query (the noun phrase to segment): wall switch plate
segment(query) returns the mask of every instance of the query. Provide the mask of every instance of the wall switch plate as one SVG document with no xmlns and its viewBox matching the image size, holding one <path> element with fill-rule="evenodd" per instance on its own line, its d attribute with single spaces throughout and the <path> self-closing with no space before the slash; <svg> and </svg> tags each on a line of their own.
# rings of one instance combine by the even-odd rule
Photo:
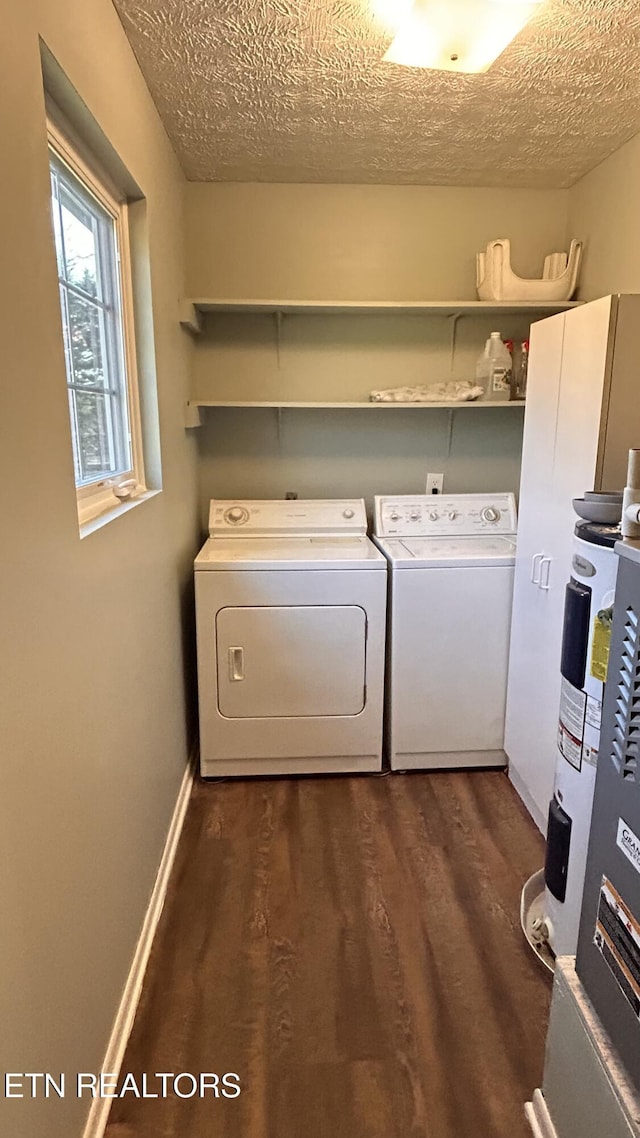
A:
<svg viewBox="0 0 640 1138">
<path fill-rule="evenodd" d="M 444 473 L 428 473 L 426 483 L 426 494 L 438 494 L 443 492 L 444 480 Z"/>
</svg>

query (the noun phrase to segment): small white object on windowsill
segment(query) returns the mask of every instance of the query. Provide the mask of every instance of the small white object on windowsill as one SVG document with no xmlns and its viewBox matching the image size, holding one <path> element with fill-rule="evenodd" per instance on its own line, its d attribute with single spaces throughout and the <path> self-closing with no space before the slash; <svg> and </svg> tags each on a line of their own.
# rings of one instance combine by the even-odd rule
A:
<svg viewBox="0 0 640 1138">
<path fill-rule="evenodd" d="M 138 485 L 136 479 L 129 479 L 119 482 L 112 482 L 110 483 L 113 494 L 120 501 L 128 501 L 134 494 Z"/>
<path fill-rule="evenodd" d="M 489 301 L 531 301 L 560 302 L 569 300 L 576 290 L 583 246 L 582 241 L 572 240 L 569 253 L 555 252 L 545 256 L 542 278 L 529 279 L 517 276 L 511 268 L 510 240 L 505 238 L 489 242 L 485 251 L 476 254 L 476 271 L 477 293 L 480 300 Z"/>
<path fill-rule="evenodd" d="M 478 400 L 484 393 L 484 387 L 465 381 L 453 381 L 444 383 L 437 383 L 426 385 L 406 386 L 370 392 L 370 401 L 375 402 L 433 403 L 444 402 L 462 402 Z"/>
</svg>

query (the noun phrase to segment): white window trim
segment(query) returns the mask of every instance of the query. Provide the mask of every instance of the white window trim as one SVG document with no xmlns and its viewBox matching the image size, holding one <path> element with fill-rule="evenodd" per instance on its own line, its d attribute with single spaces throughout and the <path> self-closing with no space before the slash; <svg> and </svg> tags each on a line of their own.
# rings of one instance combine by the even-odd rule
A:
<svg viewBox="0 0 640 1138">
<path fill-rule="evenodd" d="M 148 497 L 144 469 L 138 373 L 135 343 L 134 312 L 127 200 L 116 196 L 105 186 L 108 179 L 98 176 L 87 164 L 53 121 L 48 117 L 47 128 L 49 145 L 56 155 L 85 186 L 98 202 L 114 219 L 119 257 L 118 262 L 124 363 L 126 374 L 127 403 L 132 464 L 131 470 L 76 488 L 78 519 L 81 530 L 102 514 L 118 516 L 121 511 L 118 507 L 135 499 Z"/>
</svg>

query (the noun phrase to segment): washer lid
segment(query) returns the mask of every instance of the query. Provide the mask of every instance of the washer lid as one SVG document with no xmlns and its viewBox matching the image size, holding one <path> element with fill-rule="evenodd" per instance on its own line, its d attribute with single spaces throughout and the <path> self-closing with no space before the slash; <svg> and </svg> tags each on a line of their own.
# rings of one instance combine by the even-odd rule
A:
<svg viewBox="0 0 640 1138">
<path fill-rule="evenodd" d="M 515 560 L 516 542 L 514 537 L 495 536 L 482 538 L 412 538 L 380 542 L 380 546 L 386 553 L 395 568 L 450 567 L 463 567 L 512 566 Z"/>
<path fill-rule="evenodd" d="M 246 571 L 254 570 L 373 569 L 385 570 L 386 566 L 385 558 L 367 537 L 248 537 L 209 538 L 195 560 L 195 570 L 223 570 Z"/>
</svg>

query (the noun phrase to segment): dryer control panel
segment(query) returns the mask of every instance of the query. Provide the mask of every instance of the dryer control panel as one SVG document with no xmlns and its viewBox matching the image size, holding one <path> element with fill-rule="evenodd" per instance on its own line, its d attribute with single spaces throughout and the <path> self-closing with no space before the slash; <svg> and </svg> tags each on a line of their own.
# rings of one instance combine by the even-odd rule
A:
<svg viewBox="0 0 640 1138">
<path fill-rule="evenodd" d="M 209 520 L 209 533 L 211 537 L 299 536 L 333 535 L 343 537 L 366 534 L 368 526 L 364 499 L 330 500 L 221 500 L 212 499 L 210 503 Z"/>
<path fill-rule="evenodd" d="M 511 493 L 489 494 L 410 495 L 375 496 L 374 534 L 379 537 L 436 536 L 469 536 L 493 534 L 515 534 L 517 527 L 515 496 Z"/>
</svg>

